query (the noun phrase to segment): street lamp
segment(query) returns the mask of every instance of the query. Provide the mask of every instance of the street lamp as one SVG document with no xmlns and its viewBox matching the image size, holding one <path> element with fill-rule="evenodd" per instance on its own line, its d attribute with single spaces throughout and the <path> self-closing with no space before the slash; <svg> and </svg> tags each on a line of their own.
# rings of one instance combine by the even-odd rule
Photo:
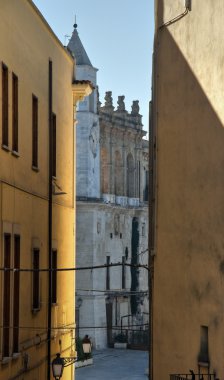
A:
<svg viewBox="0 0 224 380">
<path fill-rule="evenodd" d="M 85 335 L 85 336 L 82 341 L 83 352 L 86 358 L 89 356 L 87 355 L 91 353 L 91 342 L 88 336 L 89 335 Z"/>
<path fill-rule="evenodd" d="M 75 357 L 60 357 L 60 353 L 58 353 L 57 352 L 56 357 L 52 362 L 52 366 L 53 378 L 54 376 L 55 380 L 59 380 L 62 376 L 64 368 L 73 364 L 77 361 L 77 358 Z M 86 358 L 91 352 L 91 342 L 87 334 L 83 339 L 82 344 L 83 352 Z"/>
<path fill-rule="evenodd" d="M 58 353 L 57 352 L 56 357 L 52 362 L 52 367 L 53 377 L 56 379 L 54 380 L 58 380 L 62 377 L 64 366 L 64 359 L 60 357 L 60 353 Z"/>
</svg>

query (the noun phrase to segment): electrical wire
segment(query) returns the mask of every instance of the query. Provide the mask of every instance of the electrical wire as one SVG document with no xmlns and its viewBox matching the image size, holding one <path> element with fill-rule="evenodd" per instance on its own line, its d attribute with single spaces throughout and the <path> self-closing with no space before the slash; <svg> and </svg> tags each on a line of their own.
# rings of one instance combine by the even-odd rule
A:
<svg viewBox="0 0 224 380">
<path fill-rule="evenodd" d="M 87 270 L 100 269 L 109 267 L 126 266 L 136 268 L 143 268 L 149 271 L 149 269 L 147 265 L 138 264 L 134 264 L 124 263 L 119 262 L 117 263 L 113 263 L 100 265 L 92 266 L 81 267 L 61 268 L 46 268 L 38 269 L 30 268 L 32 269 L 26 268 L 12 268 L 0 267 L 0 271 L 6 272 L 8 271 L 15 272 L 59 272 L 76 271 Z"/>
</svg>

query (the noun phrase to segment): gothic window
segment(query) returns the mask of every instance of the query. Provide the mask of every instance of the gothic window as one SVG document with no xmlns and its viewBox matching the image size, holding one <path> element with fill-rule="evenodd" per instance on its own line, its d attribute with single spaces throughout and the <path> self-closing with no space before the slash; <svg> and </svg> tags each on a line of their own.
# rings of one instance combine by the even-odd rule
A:
<svg viewBox="0 0 224 380">
<path fill-rule="evenodd" d="M 115 195 L 119 196 L 123 195 L 123 173 L 122 160 L 121 155 L 119 151 L 116 151 L 115 154 L 115 164 L 114 183 L 114 187 Z"/>
<path fill-rule="evenodd" d="M 134 184 L 134 161 L 133 157 L 131 153 L 129 153 L 127 157 L 127 196 L 132 198 L 135 197 Z"/>
<path fill-rule="evenodd" d="M 107 150 L 104 146 L 101 150 L 101 164 L 102 176 L 101 174 L 102 181 L 101 183 L 102 193 L 107 194 L 109 193 L 109 169 L 108 154 Z"/>
</svg>

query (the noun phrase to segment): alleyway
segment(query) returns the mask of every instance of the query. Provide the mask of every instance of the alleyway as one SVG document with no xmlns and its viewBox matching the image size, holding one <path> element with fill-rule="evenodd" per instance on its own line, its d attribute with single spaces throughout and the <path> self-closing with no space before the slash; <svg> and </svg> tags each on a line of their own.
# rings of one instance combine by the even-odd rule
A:
<svg viewBox="0 0 224 380">
<path fill-rule="evenodd" d="M 117 379 L 122 380 L 147 380 L 148 378 L 145 372 L 148 365 L 148 354 L 147 352 L 131 350 L 107 349 L 103 351 L 94 351 L 93 356 L 94 363 L 92 366 L 76 369 L 75 380 L 113 380 Z"/>
</svg>

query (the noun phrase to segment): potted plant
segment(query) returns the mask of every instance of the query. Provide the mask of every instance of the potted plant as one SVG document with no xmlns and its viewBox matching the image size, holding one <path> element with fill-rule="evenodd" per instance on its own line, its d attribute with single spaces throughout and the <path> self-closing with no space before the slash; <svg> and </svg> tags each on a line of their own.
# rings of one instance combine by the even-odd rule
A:
<svg viewBox="0 0 224 380">
<path fill-rule="evenodd" d="M 115 335 L 114 340 L 115 344 L 114 342 L 114 348 L 120 348 L 122 349 L 127 348 L 127 335 L 121 332 L 122 333 L 120 333 L 116 335 Z"/>
</svg>

